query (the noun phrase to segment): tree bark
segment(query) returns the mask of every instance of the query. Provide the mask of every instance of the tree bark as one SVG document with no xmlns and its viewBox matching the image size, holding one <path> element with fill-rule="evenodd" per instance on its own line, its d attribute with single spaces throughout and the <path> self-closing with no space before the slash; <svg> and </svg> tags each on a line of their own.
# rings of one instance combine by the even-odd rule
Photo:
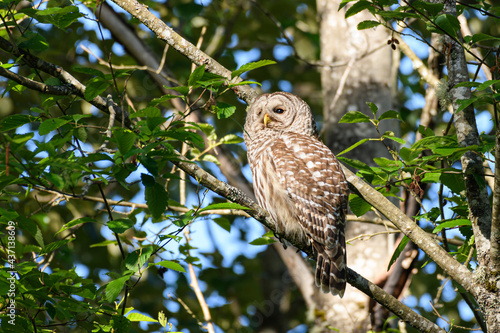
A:
<svg viewBox="0 0 500 333">
<path fill-rule="evenodd" d="M 489 266 L 490 262 L 492 215 L 484 174 L 483 162 L 480 156 L 472 151 L 468 151 L 461 157 L 462 170 L 465 179 L 466 195 L 469 208 L 469 217 L 472 223 L 479 266 L 476 270 L 475 276 L 487 291 L 474 294 L 483 312 L 487 324 L 488 332 L 500 332 L 500 293 L 498 277 L 490 273 Z M 447 61 L 450 95 L 455 115 L 454 120 L 459 144 L 465 147 L 480 144 L 478 131 L 476 123 L 474 107 L 470 105 L 458 113 L 459 100 L 471 98 L 471 91 L 469 87 L 455 87 L 458 83 L 469 82 L 469 77 L 464 49 L 455 37 L 446 34 L 445 43 L 449 45 L 447 52 Z M 456 1 L 444 0 L 444 13 L 457 16 Z M 457 38 L 461 38 L 459 30 Z"/>
<path fill-rule="evenodd" d="M 372 117 L 373 115 L 365 102 L 374 102 L 382 113 L 393 108 L 390 73 L 392 69 L 392 49 L 386 44 L 389 37 L 387 30 L 382 27 L 361 31 L 357 30 L 357 23 L 372 17 L 370 13 L 360 13 L 346 20 L 345 13 L 348 6 L 338 11 L 340 1 L 317 0 L 317 8 L 320 24 L 321 61 L 323 65 L 321 72 L 323 100 L 324 127 L 322 131 L 325 143 L 335 154 L 364 138 L 379 136 L 371 123 L 337 125 L 339 120 L 347 111 L 360 111 Z M 369 298 L 358 290 L 348 287 L 343 299 L 335 298 L 317 293 L 318 302 L 325 312 L 328 323 L 342 332 L 365 332 L 370 326 L 368 307 Z M 348 266 L 359 272 L 371 281 L 386 270 L 388 257 L 393 249 L 394 236 L 375 236 L 367 241 L 359 241 L 347 246 L 347 254 Z M 383 145 L 365 144 L 348 153 L 348 157 L 360 160 L 372 166 L 374 157 L 388 157 L 388 151 Z M 385 230 L 383 226 L 378 226 L 361 223 L 347 222 L 346 239 L 362 234 L 371 234 Z M 382 131 L 390 129 L 382 127 Z"/>
</svg>

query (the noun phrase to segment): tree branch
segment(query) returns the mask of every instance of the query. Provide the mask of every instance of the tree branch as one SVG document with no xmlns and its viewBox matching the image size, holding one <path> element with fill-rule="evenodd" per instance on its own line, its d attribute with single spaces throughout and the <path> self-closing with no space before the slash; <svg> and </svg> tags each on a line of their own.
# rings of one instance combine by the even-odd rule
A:
<svg viewBox="0 0 500 333">
<path fill-rule="evenodd" d="M 495 175 L 496 173 L 494 188 L 492 188 L 493 194 L 493 208 L 492 213 L 491 234 L 491 238 L 490 261 L 489 267 L 492 273 L 492 274 L 496 275 L 500 274 L 500 131 L 498 128 L 496 134 L 495 159 Z"/>
<path fill-rule="evenodd" d="M 186 158 L 182 155 L 178 155 L 179 160 L 171 161 L 203 185 L 218 194 L 232 201 L 248 207 L 247 213 L 273 231 L 279 238 L 283 238 L 283 234 L 281 230 L 277 230 L 276 226 L 271 220 L 268 214 L 259 206 L 238 189 L 231 186 L 219 180 L 193 163 L 188 163 Z M 350 284 L 357 288 L 400 317 L 404 321 L 423 332 L 445 332 L 441 328 L 427 319 L 419 315 L 390 295 L 349 268 L 347 279 Z M 413 230 L 409 231 L 412 235 L 411 240 L 416 239 L 412 233 L 418 234 L 420 241 L 417 243 L 426 242 L 434 244 L 434 253 L 442 256 L 441 252 L 445 252 L 447 258 L 459 267 L 453 266 L 457 273 L 468 276 L 472 279 L 472 275 L 467 269 L 456 262 L 442 249 L 421 229 L 416 227 L 420 232 Z M 312 256 L 312 250 L 310 246 L 304 243 L 290 242 L 293 246 Z M 359 191 L 366 194 L 366 187 L 377 194 L 381 196 L 383 200 L 388 201 L 385 197 L 360 180 L 357 181 L 364 184 Z M 355 175 L 351 173 L 351 177 L 348 176 L 348 181 L 352 182 Z M 394 217 L 395 211 L 386 215 Z M 389 202 L 393 209 L 397 210 L 393 204 Z M 464 275 L 463 280 L 469 282 Z M 387 205 L 384 201 L 382 204 Z"/>
<path fill-rule="evenodd" d="M 467 202 L 469 207 L 469 217 L 471 221 L 476 243 L 478 262 L 483 266 L 488 266 L 490 243 L 492 214 L 488 196 L 484 173 L 483 162 L 479 154 L 472 151 L 468 151 L 462 156 L 461 161 L 465 181 Z M 474 108 L 472 105 L 457 113 L 457 111 L 460 105 L 458 101 L 471 98 L 471 92 L 470 87 L 455 87 L 457 84 L 469 81 L 469 77 L 465 55 L 463 47 L 453 38 L 445 35 L 445 43 L 450 45 L 447 56 L 449 86 L 451 87 L 450 92 L 454 113 L 454 118 L 456 131 L 459 144 L 464 147 L 475 145 L 480 145 L 479 135 L 476 123 Z M 456 5 L 455 1 L 444 1 L 444 13 L 457 16 Z"/>
<path fill-rule="evenodd" d="M 134 0 L 111 0 L 140 21 L 161 39 L 187 58 L 193 63 L 199 66 L 204 65 L 207 71 L 223 76 L 236 83 L 242 80 L 238 77 L 234 79 L 231 78 L 231 72 L 215 60 L 178 34 L 164 22 L 151 13 L 146 6 Z M 241 99 L 251 104 L 257 96 L 256 92 L 252 87 L 245 85 L 233 87 L 232 89 L 238 96 Z"/>
<path fill-rule="evenodd" d="M 20 84 L 30 89 L 44 93 L 54 95 L 62 96 L 66 95 L 70 95 L 74 93 L 74 91 L 71 86 L 59 86 L 49 85 L 36 81 L 30 79 L 17 74 L 4 68 L 0 67 L 0 76 L 4 77 Z"/>
<path fill-rule="evenodd" d="M 379 192 L 366 183 L 345 167 L 343 167 L 347 180 L 364 199 L 383 214 L 387 218 L 412 241 L 422 250 L 457 282 L 473 295 L 478 295 L 481 291 L 481 289 L 474 280 L 473 275 L 469 270 L 454 259 L 442 248 L 422 229 L 391 202 Z"/>
<path fill-rule="evenodd" d="M 22 61 L 31 68 L 38 69 L 59 79 L 64 83 L 71 86 L 72 94 L 84 99 L 84 95 L 86 88 L 84 85 L 69 73 L 62 68 L 54 64 L 45 61 L 23 50 L 16 47 L 4 38 L 0 37 L 0 49 L 1 49 L 18 57 L 22 57 Z M 100 110 L 108 114 L 109 114 L 109 102 L 104 98 L 98 96 L 88 102 Z M 112 106 L 115 110 L 119 110 L 116 114 L 120 122 L 124 117 L 125 126 L 129 127 L 131 123 L 127 112 L 123 110 L 115 103 L 111 101 Z"/>
</svg>

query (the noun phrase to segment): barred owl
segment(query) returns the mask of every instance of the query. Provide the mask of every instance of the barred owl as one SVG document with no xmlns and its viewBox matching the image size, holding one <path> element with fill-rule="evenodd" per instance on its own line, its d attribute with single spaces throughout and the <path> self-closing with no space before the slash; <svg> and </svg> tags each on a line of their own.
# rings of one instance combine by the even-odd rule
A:
<svg viewBox="0 0 500 333">
<path fill-rule="evenodd" d="M 314 119 L 309 106 L 300 98 L 292 94 L 284 92 L 260 95 L 249 108 L 244 128 L 244 137 L 247 148 L 248 160 L 253 174 L 254 190 L 259 205 L 268 212 L 279 230 L 283 231 L 287 239 L 304 242 L 312 246 L 318 255 L 315 277 L 316 284 L 325 293 L 343 296 L 346 283 L 346 263 L 344 230 L 348 198 L 348 186 L 343 172 L 337 159 L 319 138 Z"/>
</svg>

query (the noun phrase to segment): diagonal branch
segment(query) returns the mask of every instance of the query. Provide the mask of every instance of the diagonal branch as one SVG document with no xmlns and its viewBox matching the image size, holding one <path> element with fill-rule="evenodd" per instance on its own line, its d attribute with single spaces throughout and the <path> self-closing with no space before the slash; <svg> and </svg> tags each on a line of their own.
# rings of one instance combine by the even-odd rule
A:
<svg viewBox="0 0 500 333">
<path fill-rule="evenodd" d="M 218 194 L 232 201 L 248 207 L 247 213 L 263 224 L 275 233 L 279 237 L 283 236 L 281 231 L 276 229 L 276 225 L 271 220 L 267 213 L 240 190 L 221 181 L 193 163 L 189 163 L 187 159 L 181 155 L 178 155 L 179 160 L 171 161 L 176 165 L 197 180 L 197 182 Z M 404 321 L 423 332 L 445 332 L 441 328 L 427 319 L 416 313 L 380 288 L 364 278 L 353 270 L 348 269 L 348 282 L 400 317 Z M 304 243 L 291 242 L 293 246 L 305 252 L 306 254 L 311 255 L 311 247 Z M 458 274 L 472 275 L 469 271 L 456 262 L 460 267 L 456 268 Z M 427 242 L 432 243 L 439 249 L 444 252 L 427 234 L 421 238 Z M 357 177 L 351 173 L 350 181 Z M 363 192 L 367 190 L 363 186 L 360 191 Z M 375 191 L 386 201 L 388 200 L 379 193 Z M 392 204 L 394 211 L 399 210 Z M 446 253 L 451 262 L 453 259 Z M 367 187 L 373 190 L 369 185 L 363 184 Z M 393 216 L 395 212 L 386 215 Z M 421 232 L 425 234 L 425 232 L 417 227 Z M 465 274 L 461 268 L 465 269 Z"/>
<path fill-rule="evenodd" d="M 347 180 L 362 197 L 375 208 L 386 217 L 412 241 L 455 280 L 474 296 L 482 291 L 475 281 L 471 272 L 464 266 L 454 259 L 430 236 L 391 202 L 382 194 L 363 181 L 347 168 L 343 167 Z"/>
<path fill-rule="evenodd" d="M 193 63 L 199 66 L 204 65 L 206 70 L 212 73 L 226 77 L 228 80 L 232 80 L 230 71 L 215 60 L 178 34 L 164 22 L 149 11 L 147 7 L 135 0 L 111 0 L 140 21 L 161 39 L 187 58 Z M 250 104 L 257 96 L 256 91 L 249 86 L 244 85 L 231 88 L 240 98 Z M 236 83 L 242 80 L 238 77 L 233 80 Z"/>
<path fill-rule="evenodd" d="M 18 57 L 22 57 L 22 61 L 30 67 L 34 69 L 38 69 L 57 78 L 67 85 L 71 86 L 72 94 L 81 98 L 84 98 L 86 87 L 68 72 L 62 68 L 54 64 L 50 63 L 35 56 L 30 53 L 18 48 L 5 39 L 0 36 L 0 49 L 1 49 Z M 109 103 L 105 98 L 98 96 L 88 102 L 100 110 L 108 114 L 109 114 Z M 119 120 L 124 119 L 125 126 L 129 127 L 131 124 L 127 111 L 123 110 L 115 103 L 111 100 L 111 106 L 116 110 L 120 110 L 116 113 Z M 6 75 L 10 73 L 2 73 Z M 23 84 L 21 82 L 15 81 L 17 82 Z"/>
<path fill-rule="evenodd" d="M 71 95 L 75 92 L 74 91 L 71 86 L 60 86 L 48 85 L 25 77 L 17 74 L 4 68 L 0 67 L 0 76 L 2 76 L 26 87 L 32 90 L 38 91 L 47 94 L 60 96 Z"/>
</svg>

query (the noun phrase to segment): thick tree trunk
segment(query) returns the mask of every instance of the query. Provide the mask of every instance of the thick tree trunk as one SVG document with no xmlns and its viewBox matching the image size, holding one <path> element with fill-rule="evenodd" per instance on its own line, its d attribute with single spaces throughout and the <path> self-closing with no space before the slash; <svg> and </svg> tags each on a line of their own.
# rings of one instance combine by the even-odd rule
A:
<svg viewBox="0 0 500 333">
<path fill-rule="evenodd" d="M 378 137 L 374 127 L 371 123 L 337 125 L 339 120 L 347 111 L 360 111 L 372 117 L 366 102 L 374 102 L 382 112 L 392 109 L 391 78 L 393 50 L 386 44 L 389 37 L 387 29 L 381 28 L 357 31 L 357 23 L 370 18 L 370 14 L 360 13 L 345 20 L 345 9 L 338 11 L 340 1 L 317 0 L 317 7 L 320 23 L 320 34 L 322 70 L 322 84 L 324 107 L 324 126 L 322 134 L 326 143 L 335 154 L 366 137 Z M 369 299 L 359 291 L 349 286 L 343 299 L 335 298 L 320 294 L 316 295 L 318 305 L 325 314 L 325 318 L 328 323 L 342 332 L 366 332 L 370 327 L 368 308 Z M 388 257 L 392 254 L 394 241 L 393 237 L 383 236 L 376 236 L 367 241 L 357 241 L 347 246 L 348 266 L 370 280 L 375 281 L 377 276 L 386 272 Z M 373 164 L 373 157 L 388 157 L 388 150 L 381 144 L 364 144 L 349 153 L 348 157 L 358 159 L 368 164 Z M 384 227 L 348 221 L 346 239 L 363 234 L 371 234 L 385 230 Z"/>
</svg>

